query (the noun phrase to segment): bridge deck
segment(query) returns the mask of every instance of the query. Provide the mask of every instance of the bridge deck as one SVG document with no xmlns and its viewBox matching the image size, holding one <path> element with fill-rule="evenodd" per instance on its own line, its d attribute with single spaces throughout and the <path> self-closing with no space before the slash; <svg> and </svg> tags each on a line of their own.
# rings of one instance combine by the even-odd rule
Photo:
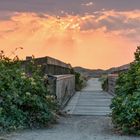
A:
<svg viewBox="0 0 140 140">
<path fill-rule="evenodd" d="M 76 115 L 94 115 L 105 116 L 110 114 L 111 112 L 110 107 L 109 107 L 111 103 L 112 96 L 109 94 L 101 90 L 101 84 L 97 78 L 91 78 L 87 83 L 87 87 L 86 87 L 81 91 L 76 93 L 69 103 L 68 104 L 64 110 L 69 114 Z"/>
</svg>

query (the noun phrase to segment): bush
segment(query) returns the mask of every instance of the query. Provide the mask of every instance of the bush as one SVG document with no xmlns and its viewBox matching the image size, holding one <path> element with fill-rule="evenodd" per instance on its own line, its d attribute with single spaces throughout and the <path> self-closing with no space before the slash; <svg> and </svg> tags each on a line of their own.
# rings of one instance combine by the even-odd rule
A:
<svg viewBox="0 0 140 140">
<path fill-rule="evenodd" d="M 30 76 L 24 73 L 26 72 L 21 67 L 21 62 L 17 59 L 12 60 L 8 58 L 3 55 L 3 52 L 1 52 L 0 57 L 0 131 L 7 130 L 13 130 L 22 128 L 33 127 L 42 127 L 46 126 L 50 123 L 55 121 L 55 115 L 54 115 L 57 109 L 57 104 L 54 97 L 50 95 L 49 94 L 44 83 L 43 79 L 39 74 L 38 70 L 34 71 Z"/>
<path fill-rule="evenodd" d="M 113 98 L 111 107 L 112 109 L 112 118 L 113 122 L 117 128 L 118 129 L 126 133 L 140 134 L 140 47 L 138 47 L 136 52 L 135 55 L 135 60 L 131 65 L 129 71 L 124 73 L 120 74 L 116 85 L 116 96 Z"/>
<path fill-rule="evenodd" d="M 71 69 L 71 74 L 74 74 L 75 76 L 75 90 L 78 91 L 79 91 L 86 86 L 86 81 L 87 81 L 86 77 L 83 76 L 79 73 L 74 71 L 74 69 Z"/>
<path fill-rule="evenodd" d="M 102 88 L 104 91 L 108 91 L 108 77 L 107 76 L 103 76 L 99 79 L 101 82 Z"/>
</svg>

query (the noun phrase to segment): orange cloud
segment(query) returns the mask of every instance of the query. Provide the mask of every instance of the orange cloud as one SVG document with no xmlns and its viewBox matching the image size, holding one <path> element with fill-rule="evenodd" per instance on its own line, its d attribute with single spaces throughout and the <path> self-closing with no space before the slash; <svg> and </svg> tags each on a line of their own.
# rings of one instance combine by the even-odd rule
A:
<svg viewBox="0 0 140 140">
<path fill-rule="evenodd" d="M 46 14 L 40 15 L 33 13 L 16 13 L 8 20 L 0 21 L 0 49 L 4 50 L 8 55 L 17 47 L 22 47 L 25 49 L 17 51 L 17 53 L 21 58 L 25 58 L 28 55 L 35 55 L 36 57 L 45 56 L 47 55 L 53 57 L 60 59 L 63 61 L 70 63 L 74 66 L 81 66 L 89 68 L 109 68 L 113 66 L 117 66 L 131 62 L 133 59 L 133 52 L 135 51 L 136 43 L 127 36 L 129 31 L 127 32 L 119 28 L 113 26 L 113 29 L 109 29 L 107 24 L 111 25 L 113 19 L 110 20 L 110 16 L 115 17 L 119 14 L 125 16 L 124 20 L 130 19 L 134 19 L 139 16 L 140 18 L 140 13 L 136 12 L 135 15 L 128 13 L 116 13 L 113 11 L 108 11 L 108 13 L 104 12 L 98 13 L 91 15 L 86 15 L 82 17 L 77 15 L 77 16 L 68 15 L 61 17 L 55 16 L 51 16 Z M 110 21 L 106 24 L 102 24 L 103 20 L 106 21 Z M 131 28 L 131 33 L 133 33 L 137 30 Z"/>
</svg>

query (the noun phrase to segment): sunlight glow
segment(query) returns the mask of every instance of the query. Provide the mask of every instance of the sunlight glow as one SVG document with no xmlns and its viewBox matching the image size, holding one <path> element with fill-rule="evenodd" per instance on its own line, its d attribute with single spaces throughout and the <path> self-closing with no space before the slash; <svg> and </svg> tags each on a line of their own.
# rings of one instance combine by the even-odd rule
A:
<svg viewBox="0 0 140 140">
<path fill-rule="evenodd" d="M 125 17 L 125 23 L 136 18 L 140 17 L 140 11 L 135 11 L 133 15 L 131 12 L 116 12 L 112 10 L 107 12 L 105 11 L 91 15 L 79 16 L 68 15 L 60 17 L 55 16 L 51 16 L 47 14 L 44 14 L 41 16 L 35 13 L 14 13 L 12 17 L 8 20 L 4 20 L 0 21 L 0 40 L 1 50 L 4 50 L 8 53 L 12 52 L 15 48 L 20 46 L 24 49 L 16 53 L 22 58 L 24 58 L 28 55 L 35 55 L 36 57 L 43 56 L 50 56 L 72 64 L 74 66 L 81 66 L 89 68 L 103 68 L 105 69 L 113 66 L 125 64 L 133 60 L 133 52 L 135 51 L 136 45 L 135 39 L 128 37 L 132 34 L 137 34 L 137 31 L 134 29 L 125 29 L 125 31 L 118 27 L 114 27 L 115 29 L 109 29 L 110 26 L 106 25 L 102 25 L 103 20 L 108 24 L 112 24 L 114 19 L 109 17 L 111 16 L 117 19 L 120 17 Z"/>
</svg>

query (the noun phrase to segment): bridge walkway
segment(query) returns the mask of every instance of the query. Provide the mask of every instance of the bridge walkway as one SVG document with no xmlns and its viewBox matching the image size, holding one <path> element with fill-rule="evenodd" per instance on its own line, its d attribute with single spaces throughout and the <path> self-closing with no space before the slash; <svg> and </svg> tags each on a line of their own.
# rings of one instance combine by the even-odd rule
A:
<svg viewBox="0 0 140 140">
<path fill-rule="evenodd" d="M 110 107 L 109 107 L 111 103 L 112 96 L 106 92 L 103 91 L 101 87 L 101 83 L 98 78 L 92 78 L 88 80 L 87 85 L 82 91 L 76 93 L 70 101 L 64 110 L 69 114 L 74 115 L 82 115 L 93 116 L 91 115 L 100 116 L 105 116 L 110 114 L 111 112 Z"/>
</svg>

